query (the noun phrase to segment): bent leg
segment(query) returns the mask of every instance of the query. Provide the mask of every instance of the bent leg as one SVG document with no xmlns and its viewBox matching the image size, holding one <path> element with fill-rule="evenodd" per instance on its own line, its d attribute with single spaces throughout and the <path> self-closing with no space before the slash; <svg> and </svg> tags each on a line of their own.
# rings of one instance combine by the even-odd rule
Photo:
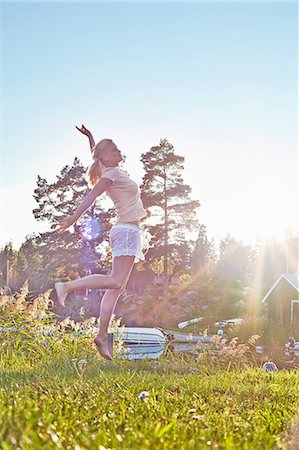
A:
<svg viewBox="0 0 299 450">
<path fill-rule="evenodd" d="M 55 283 L 55 287 L 57 294 L 58 303 L 62 306 L 65 306 L 65 300 L 68 294 L 74 290 L 79 289 L 121 289 L 128 278 L 133 266 L 135 257 L 133 256 L 122 256 L 114 258 L 112 268 L 112 275 L 106 275 L 94 274 L 79 279 L 66 282 L 59 282 Z"/>
</svg>

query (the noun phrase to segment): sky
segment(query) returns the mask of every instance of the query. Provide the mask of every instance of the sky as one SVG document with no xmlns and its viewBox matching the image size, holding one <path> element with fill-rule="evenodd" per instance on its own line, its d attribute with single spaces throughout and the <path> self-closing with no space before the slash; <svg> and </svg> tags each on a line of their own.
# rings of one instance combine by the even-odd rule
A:
<svg viewBox="0 0 299 450">
<path fill-rule="evenodd" d="M 93 131 L 96 140 L 111 137 L 126 156 L 125 168 L 136 181 L 141 183 L 143 172 L 140 156 L 165 137 L 174 145 L 177 154 L 185 157 L 184 181 L 192 187 L 192 198 L 200 201 L 197 219 L 207 227 L 208 236 L 218 242 L 228 233 L 246 243 L 273 236 L 284 239 L 286 230 L 298 230 L 298 5 L 294 2 L 223 2 L 81 3 L 1 2 L 1 150 L 0 247 L 10 240 L 17 249 L 29 233 L 46 231 L 49 225 L 35 221 L 32 211 L 36 205 L 32 196 L 38 174 L 52 183 L 65 164 L 71 164 L 76 156 L 86 165 L 91 161 L 87 141 L 74 127 L 83 123 Z"/>
</svg>

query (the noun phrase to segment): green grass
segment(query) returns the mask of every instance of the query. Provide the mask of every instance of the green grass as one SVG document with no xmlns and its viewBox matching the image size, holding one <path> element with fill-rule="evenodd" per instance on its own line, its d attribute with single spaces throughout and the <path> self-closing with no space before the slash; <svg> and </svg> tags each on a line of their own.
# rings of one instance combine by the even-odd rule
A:
<svg viewBox="0 0 299 450">
<path fill-rule="evenodd" d="M 13 327 L 14 331 L 0 332 L 0 450 L 65 449 L 79 450 L 108 449 L 135 450 L 176 449 L 180 450 L 223 449 L 241 450 L 252 449 L 284 449 L 288 447 L 299 404 L 299 376 L 297 372 L 280 371 L 275 373 L 266 373 L 259 368 L 240 368 L 255 362 L 242 345 L 233 344 L 224 349 L 223 357 L 199 358 L 191 355 L 179 356 L 169 355 L 153 361 L 133 361 L 115 360 L 111 363 L 102 360 L 92 344 L 92 337 L 87 333 L 73 337 L 71 325 L 58 328 L 47 308 L 47 296 L 38 298 L 31 304 L 24 301 L 26 292 L 16 299 L 5 297 L 0 301 L 0 322 L 2 327 Z M 149 397 L 143 400 L 138 397 L 142 391 L 148 391 Z"/>
<path fill-rule="evenodd" d="M 46 364 L 42 361 L 15 370 L 12 366 L 1 371 L 0 405 L 0 444 L 3 449 L 102 449 L 106 448 L 119 449 L 269 449 L 281 448 L 279 444 L 291 421 L 295 417 L 299 402 L 299 378 L 296 372 L 281 371 L 270 375 L 258 369 L 231 371 L 209 368 L 192 359 L 177 361 L 170 357 L 157 361 L 136 362 L 118 361 L 111 363 L 102 361 L 90 351 L 86 364 L 78 365 L 79 359 L 85 357 L 85 352 L 81 349 L 76 361 L 71 358 L 74 354 L 56 356 Z M 142 400 L 137 397 L 144 390 L 149 392 L 148 400 Z"/>
</svg>

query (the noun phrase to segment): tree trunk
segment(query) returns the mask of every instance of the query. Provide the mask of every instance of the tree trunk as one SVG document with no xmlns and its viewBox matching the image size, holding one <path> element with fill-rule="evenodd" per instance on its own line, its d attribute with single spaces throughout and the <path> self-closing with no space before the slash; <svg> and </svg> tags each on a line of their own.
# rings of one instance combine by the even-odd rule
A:
<svg viewBox="0 0 299 450">
<path fill-rule="evenodd" d="M 168 296 L 168 221 L 167 200 L 167 193 L 166 174 L 165 172 L 164 185 L 164 205 L 165 209 L 164 224 L 164 230 L 165 234 L 164 239 L 164 256 L 163 260 L 164 264 L 164 274 L 163 293 L 163 297 L 164 301 L 166 301 Z"/>
</svg>

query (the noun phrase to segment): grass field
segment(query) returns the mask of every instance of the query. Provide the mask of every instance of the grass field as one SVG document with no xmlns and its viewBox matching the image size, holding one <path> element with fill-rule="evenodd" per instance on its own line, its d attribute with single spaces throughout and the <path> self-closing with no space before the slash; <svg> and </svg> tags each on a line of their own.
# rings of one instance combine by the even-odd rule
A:
<svg viewBox="0 0 299 450">
<path fill-rule="evenodd" d="M 0 310 L 0 322 L 2 327 L 14 327 L 0 333 L 0 448 L 4 450 L 59 449 L 121 449 L 126 450 L 159 449 L 281 449 L 294 448 L 290 443 L 296 420 L 299 403 L 299 374 L 295 371 L 283 371 L 268 373 L 259 368 L 241 368 L 231 359 L 229 364 L 219 364 L 217 360 L 169 354 L 153 361 L 127 361 L 118 359 L 112 362 L 103 361 L 94 348 L 91 336 L 57 328 L 48 312 L 46 299 L 39 299 L 33 305 L 28 304 L 20 297 L 16 299 L 2 299 Z M 149 396 L 142 399 L 138 396 L 145 390 Z M 234 351 L 232 358 L 237 358 L 239 353 Z"/>
<path fill-rule="evenodd" d="M 264 449 L 287 448 L 281 444 L 297 412 L 299 401 L 299 377 L 297 373 L 283 371 L 269 374 L 257 369 L 250 369 L 229 371 L 204 367 L 196 360 L 175 360 L 171 357 L 149 362 L 118 361 L 111 363 L 102 361 L 95 355 L 81 351 L 76 360 L 73 354 L 56 354 L 55 358 L 29 365 L 24 363 L 23 368 L 7 364 L 1 371 L 0 408 L 0 449 L 52 449 L 57 448 L 76 449 L 206 449 L 210 448 L 229 449 Z M 150 395 L 142 400 L 138 395 L 144 390 Z"/>
</svg>

